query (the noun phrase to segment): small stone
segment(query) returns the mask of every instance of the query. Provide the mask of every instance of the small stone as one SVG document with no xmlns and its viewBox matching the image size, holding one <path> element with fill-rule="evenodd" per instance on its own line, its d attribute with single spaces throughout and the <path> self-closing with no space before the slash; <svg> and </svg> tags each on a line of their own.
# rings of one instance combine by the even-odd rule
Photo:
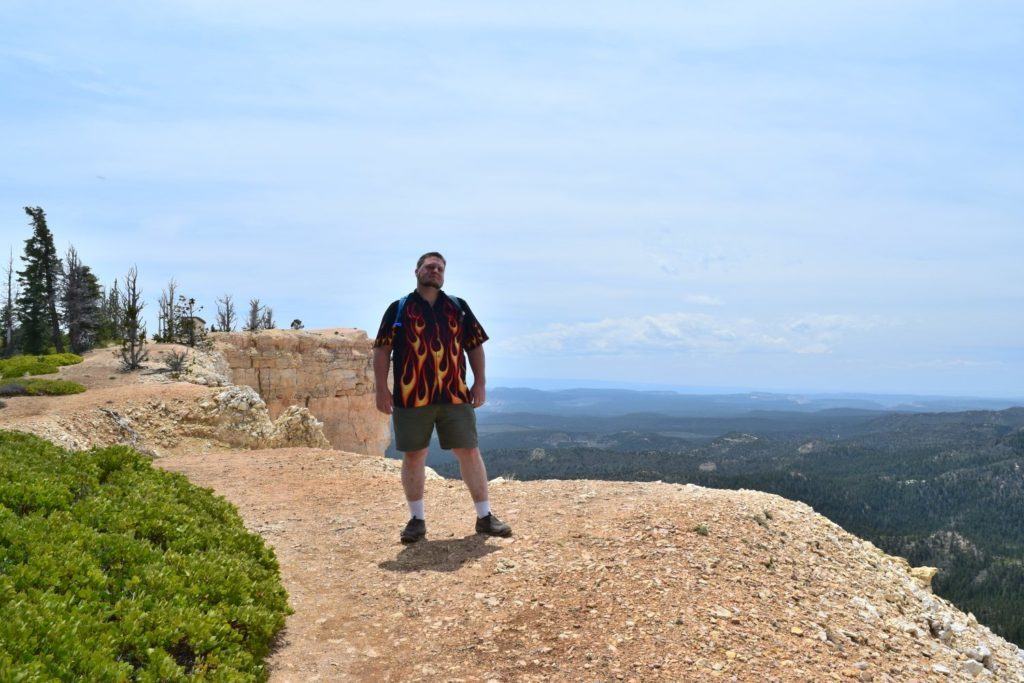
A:
<svg viewBox="0 0 1024 683">
<path fill-rule="evenodd" d="M 803 629 L 802 629 L 798 627 L 793 627 L 790 629 L 790 633 L 797 636 L 802 636 L 804 633 Z"/>
<path fill-rule="evenodd" d="M 948 675 L 952 672 L 946 666 L 939 664 L 933 664 L 931 668 L 933 672 L 939 674 Z"/>
<path fill-rule="evenodd" d="M 985 669 L 984 665 L 980 662 L 972 659 L 964 663 L 962 666 L 964 672 L 972 676 L 976 676 L 982 673 Z"/>
</svg>

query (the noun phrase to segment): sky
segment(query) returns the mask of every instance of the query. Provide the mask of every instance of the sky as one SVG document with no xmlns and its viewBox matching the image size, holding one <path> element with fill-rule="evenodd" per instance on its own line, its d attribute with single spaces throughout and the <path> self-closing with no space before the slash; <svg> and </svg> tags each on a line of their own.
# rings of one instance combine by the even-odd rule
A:
<svg viewBox="0 0 1024 683">
<path fill-rule="evenodd" d="M 434 249 L 448 257 L 446 292 L 465 298 L 487 330 L 488 385 L 529 385 L 547 381 L 779 391 L 1024 396 L 1024 87 L 1024 6 L 1017 2 L 874 1 L 786 2 L 443 2 L 390 3 L 221 1 L 48 3 L 6 1 L 0 7 L 0 246 L 19 253 L 30 231 L 22 206 L 43 206 L 61 251 L 71 244 L 106 284 L 136 265 L 152 322 L 160 290 L 172 276 L 212 320 L 216 298 L 228 292 L 243 307 L 254 296 L 273 307 L 279 326 L 299 317 L 307 327 L 359 327 L 374 335 L 386 305 L 413 288 L 416 257 Z"/>
</svg>

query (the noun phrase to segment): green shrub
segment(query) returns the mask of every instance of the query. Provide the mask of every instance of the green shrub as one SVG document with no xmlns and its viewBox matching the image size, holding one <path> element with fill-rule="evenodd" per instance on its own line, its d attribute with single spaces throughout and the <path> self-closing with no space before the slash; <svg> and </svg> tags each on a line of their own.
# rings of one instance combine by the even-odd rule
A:
<svg viewBox="0 0 1024 683">
<path fill-rule="evenodd" d="M 85 392 L 85 386 L 74 382 L 63 380 L 33 379 L 24 379 L 0 385 L 0 396 L 17 396 L 26 395 L 30 396 L 47 395 L 64 395 Z"/>
<path fill-rule="evenodd" d="M 52 374 L 58 371 L 58 367 L 80 363 L 83 359 L 80 355 L 69 353 L 37 355 L 19 355 L 0 360 L 0 379 L 14 379 L 23 377 L 27 374 L 32 375 Z"/>
<path fill-rule="evenodd" d="M 245 529 L 234 507 L 208 490 L 195 487 L 182 476 L 153 468 L 145 457 L 123 445 L 72 453 L 28 434 L 0 431 L 0 614 L 0 671 L 9 671 L 10 680 L 180 680 L 195 676 L 226 680 L 263 680 L 267 674 L 261 662 L 289 610 L 273 550 Z"/>
</svg>

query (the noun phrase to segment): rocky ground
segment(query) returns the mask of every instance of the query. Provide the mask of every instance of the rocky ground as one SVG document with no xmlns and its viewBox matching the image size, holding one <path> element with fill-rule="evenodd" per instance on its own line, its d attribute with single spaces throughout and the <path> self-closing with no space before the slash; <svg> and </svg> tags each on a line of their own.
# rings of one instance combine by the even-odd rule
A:
<svg viewBox="0 0 1024 683">
<path fill-rule="evenodd" d="M 227 446 L 244 447 L 269 447 L 293 445 L 328 446 L 319 423 L 305 408 L 291 407 L 271 421 L 265 402 L 252 388 L 229 385 L 222 360 L 215 354 L 190 350 L 182 373 L 171 373 L 162 360 L 169 354 L 186 348 L 171 344 L 152 344 L 149 360 L 140 372 L 121 373 L 116 352 L 107 348 L 90 352 L 80 364 L 60 368 L 58 373 L 41 377 L 66 379 L 85 385 L 86 392 L 67 396 L 17 397 L 6 399 L 6 406 L 0 410 L 0 427 L 31 432 L 68 448 L 77 449 L 123 443 L 155 457 L 179 451 L 204 452 Z"/>
<path fill-rule="evenodd" d="M 625 680 L 827 681 L 1024 680 L 1022 653 L 928 591 L 903 563 L 839 528 L 804 505 L 759 492 L 715 490 L 667 484 L 578 481 L 499 482 L 492 485 L 491 497 L 496 513 L 515 527 L 512 539 L 498 539 L 474 535 L 471 499 L 461 482 L 432 477 L 426 484 L 428 539 L 407 547 L 397 541 L 407 516 L 396 462 L 338 451 L 281 449 L 204 455 L 187 453 L 157 461 L 236 503 L 248 525 L 275 547 L 295 612 L 271 661 L 272 680 L 474 681 Z"/>
<path fill-rule="evenodd" d="M 298 437 L 281 436 L 248 392 L 175 382 L 160 373 L 117 376 L 97 351 L 81 365 L 63 369 L 60 376 L 90 382 L 87 393 L 57 398 L 20 397 L 0 411 L 0 426 L 94 442 L 135 440 L 155 453 L 157 466 L 181 473 L 235 502 L 248 526 L 274 546 L 294 611 L 269 662 L 272 680 L 469 681 L 683 681 L 976 680 L 1024 681 L 1024 654 L 926 589 L 928 576 L 849 534 L 803 505 L 767 494 L 654 483 L 575 481 L 493 481 L 490 496 L 496 513 L 515 527 L 513 538 L 497 539 L 473 534 L 474 507 L 462 482 L 431 476 L 426 484 L 428 539 L 408 547 L 397 536 L 407 518 L 396 461 L 308 446 L 246 450 L 229 443 L 301 443 L 312 438 L 306 417 Z"/>
</svg>

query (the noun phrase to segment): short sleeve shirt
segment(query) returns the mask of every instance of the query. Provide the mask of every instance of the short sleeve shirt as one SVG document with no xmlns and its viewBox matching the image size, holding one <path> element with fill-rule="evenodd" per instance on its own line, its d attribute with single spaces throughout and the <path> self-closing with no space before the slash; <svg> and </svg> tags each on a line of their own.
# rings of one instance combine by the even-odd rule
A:
<svg viewBox="0 0 1024 683">
<path fill-rule="evenodd" d="M 465 301 L 460 299 L 461 308 L 440 290 L 433 307 L 415 291 L 407 296 L 399 326 L 394 325 L 399 301 L 393 302 L 386 311 L 374 342 L 374 347 L 392 346 L 394 381 L 393 399 L 396 406 L 406 408 L 442 403 L 459 404 L 473 402 L 466 381 L 466 358 L 464 352 L 484 344 L 488 336 Z"/>
</svg>

